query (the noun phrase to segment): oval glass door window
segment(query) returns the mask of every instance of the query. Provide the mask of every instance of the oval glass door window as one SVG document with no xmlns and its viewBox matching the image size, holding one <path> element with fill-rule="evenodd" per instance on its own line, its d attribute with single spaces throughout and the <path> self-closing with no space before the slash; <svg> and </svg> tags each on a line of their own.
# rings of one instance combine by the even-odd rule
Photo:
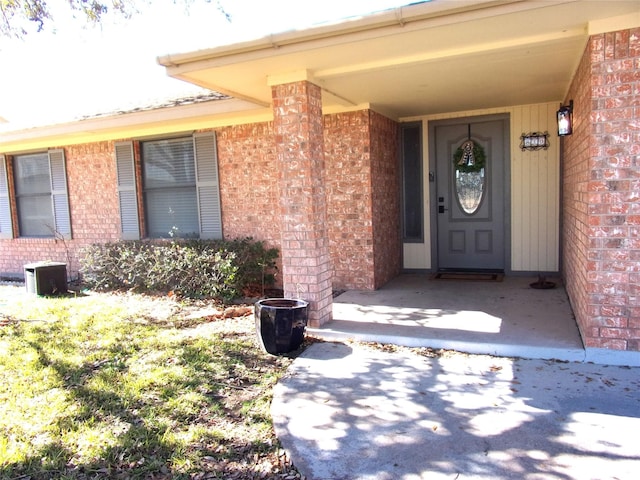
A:
<svg viewBox="0 0 640 480">
<path fill-rule="evenodd" d="M 455 188 L 457 200 L 462 210 L 469 215 L 473 214 L 478 210 L 483 198 L 485 187 L 485 169 L 481 168 L 479 171 L 465 172 L 456 169 L 455 176 Z"/>
</svg>

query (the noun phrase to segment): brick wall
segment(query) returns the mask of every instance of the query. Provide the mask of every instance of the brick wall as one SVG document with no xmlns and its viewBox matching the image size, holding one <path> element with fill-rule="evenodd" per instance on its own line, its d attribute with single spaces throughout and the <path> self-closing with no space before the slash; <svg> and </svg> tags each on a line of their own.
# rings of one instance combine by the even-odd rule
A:
<svg viewBox="0 0 640 480">
<path fill-rule="evenodd" d="M 326 173 L 327 225 L 333 269 L 333 289 L 377 289 L 400 272 L 399 206 L 397 152 L 397 123 L 367 110 L 323 116 L 324 152 Z M 280 201 L 280 193 L 277 187 L 276 147 L 273 138 L 273 123 L 266 123 L 226 127 L 217 131 L 223 223 L 226 238 L 250 235 L 280 249 L 280 215 L 276 207 Z M 373 215 L 380 236 L 374 240 L 374 224 Z"/>
<path fill-rule="evenodd" d="M 333 289 L 377 289 L 399 272 L 400 245 L 398 220 L 397 124 L 376 113 L 365 110 L 354 112 L 323 116 L 327 205 L 327 225 L 333 271 Z M 85 246 L 102 241 L 117 241 L 119 237 L 119 215 L 116 186 L 116 172 L 113 154 L 113 141 L 64 147 L 66 160 L 73 239 L 65 243 L 51 239 L 24 239 L 0 240 L 0 272 L 22 274 L 23 264 L 38 260 L 68 261 L 67 250 L 71 256 L 71 270 L 78 270 L 77 252 Z M 216 130 L 221 190 L 223 230 L 226 238 L 250 236 L 281 250 L 281 218 L 279 210 L 280 196 L 273 125 L 270 121 L 264 123 L 225 127 Z M 282 279 L 280 275 L 276 281 L 282 287 Z"/>
<path fill-rule="evenodd" d="M 75 276 L 79 268 L 78 253 L 84 247 L 96 242 L 117 240 L 119 233 L 119 221 L 116 188 L 116 176 L 112 141 L 93 144 L 88 144 L 64 147 L 66 162 L 70 213 L 72 225 L 73 239 L 64 241 L 53 239 L 20 238 L 0 240 L 0 272 L 22 275 L 24 263 L 45 260 L 58 261 L 68 263 L 68 272 Z"/>
<path fill-rule="evenodd" d="M 369 116 L 368 110 L 324 116 L 324 127 L 325 158 L 327 171 L 327 221 L 334 272 L 334 289 L 375 289 L 372 211 L 372 182 Z"/>
<path fill-rule="evenodd" d="M 275 142 L 273 138 L 273 123 L 263 123 L 226 127 L 217 131 L 217 145 L 219 160 L 219 172 L 221 192 L 223 231 L 226 238 L 238 238 L 248 236 L 264 241 L 267 246 L 280 249 L 281 239 L 281 226 L 280 213 L 278 208 L 279 196 Z M 277 285 L 282 286 L 281 274 L 276 277 Z M 281 257 L 278 261 L 278 272 L 282 271 Z"/>
<path fill-rule="evenodd" d="M 373 224 L 374 258 L 375 273 L 374 288 L 379 288 L 385 284 L 400 273 L 401 263 L 400 212 L 400 190 L 399 139 L 399 128 L 397 123 L 375 112 L 370 112 L 371 138 L 371 153 Z"/>
<path fill-rule="evenodd" d="M 564 199 L 564 269 L 568 291 L 586 347 L 640 351 L 640 228 L 640 181 L 637 174 L 640 158 L 640 114 L 638 103 L 640 96 L 640 28 L 592 36 L 568 95 L 574 102 L 575 133 L 563 141 Z"/>
<path fill-rule="evenodd" d="M 102 142 L 95 144 L 87 144 L 65 147 L 65 153 L 67 160 L 68 189 L 74 241 L 82 246 L 103 241 L 114 241 L 119 239 L 120 233 L 119 209 L 116 182 L 116 170 L 114 156 L 114 142 Z"/>
<path fill-rule="evenodd" d="M 588 120 L 590 108 L 590 83 L 589 50 L 584 53 L 568 96 L 574 100 L 574 134 L 562 139 L 563 197 L 563 265 L 566 288 L 572 304 L 575 316 L 583 338 L 588 337 L 588 283 L 585 266 L 589 255 L 588 183 L 590 174 L 589 141 L 590 129 Z"/>
</svg>

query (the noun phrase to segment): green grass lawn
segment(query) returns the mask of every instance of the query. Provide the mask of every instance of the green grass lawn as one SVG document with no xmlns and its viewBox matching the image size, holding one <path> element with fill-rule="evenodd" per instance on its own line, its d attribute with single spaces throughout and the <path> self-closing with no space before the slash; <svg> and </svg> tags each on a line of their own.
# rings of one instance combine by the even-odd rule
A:
<svg viewBox="0 0 640 480">
<path fill-rule="evenodd" d="M 91 293 L 48 298 L 26 293 L 24 287 L 0 286 L 0 479 L 75 479 L 112 478 L 116 479 L 295 478 L 296 472 L 287 460 L 274 435 L 270 413 L 271 390 L 292 359 L 263 354 L 256 343 L 252 315 L 221 320 L 189 314 L 208 306 L 140 295 Z"/>
</svg>

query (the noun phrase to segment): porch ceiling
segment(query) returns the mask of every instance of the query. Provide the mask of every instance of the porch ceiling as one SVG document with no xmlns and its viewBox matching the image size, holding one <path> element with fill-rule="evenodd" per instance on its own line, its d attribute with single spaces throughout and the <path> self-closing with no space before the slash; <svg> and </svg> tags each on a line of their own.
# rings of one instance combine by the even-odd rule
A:
<svg viewBox="0 0 640 480">
<path fill-rule="evenodd" d="M 590 34 L 640 25 L 640 1 L 594 1 L 572 0 L 548 1 L 434 0 L 372 15 L 364 18 L 307 30 L 281 33 L 259 40 L 212 49 L 160 57 L 158 61 L 171 76 L 270 108 L 272 84 L 307 79 L 323 87 L 323 108 L 326 113 L 370 106 L 395 118 L 511 105 L 559 101 L 564 97 Z"/>
</svg>

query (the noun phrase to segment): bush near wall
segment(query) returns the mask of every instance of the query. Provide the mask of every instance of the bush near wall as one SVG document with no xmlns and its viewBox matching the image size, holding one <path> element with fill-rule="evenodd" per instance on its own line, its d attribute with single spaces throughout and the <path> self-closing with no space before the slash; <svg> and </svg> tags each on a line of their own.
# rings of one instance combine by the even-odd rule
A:
<svg viewBox="0 0 640 480">
<path fill-rule="evenodd" d="M 92 245 L 84 250 L 80 257 L 82 280 L 88 287 L 100 290 L 131 290 L 139 292 L 172 292 L 189 298 L 211 298 L 229 301 L 242 295 L 244 290 L 269 287 L 275 283 L 276 260 L 279 254 L 276 248 L 266 248 L 262 242 L 247 238 L 231 240 L 173 240 L 166 242 L 138 241 L 123 241 Z"/>
</svg>

